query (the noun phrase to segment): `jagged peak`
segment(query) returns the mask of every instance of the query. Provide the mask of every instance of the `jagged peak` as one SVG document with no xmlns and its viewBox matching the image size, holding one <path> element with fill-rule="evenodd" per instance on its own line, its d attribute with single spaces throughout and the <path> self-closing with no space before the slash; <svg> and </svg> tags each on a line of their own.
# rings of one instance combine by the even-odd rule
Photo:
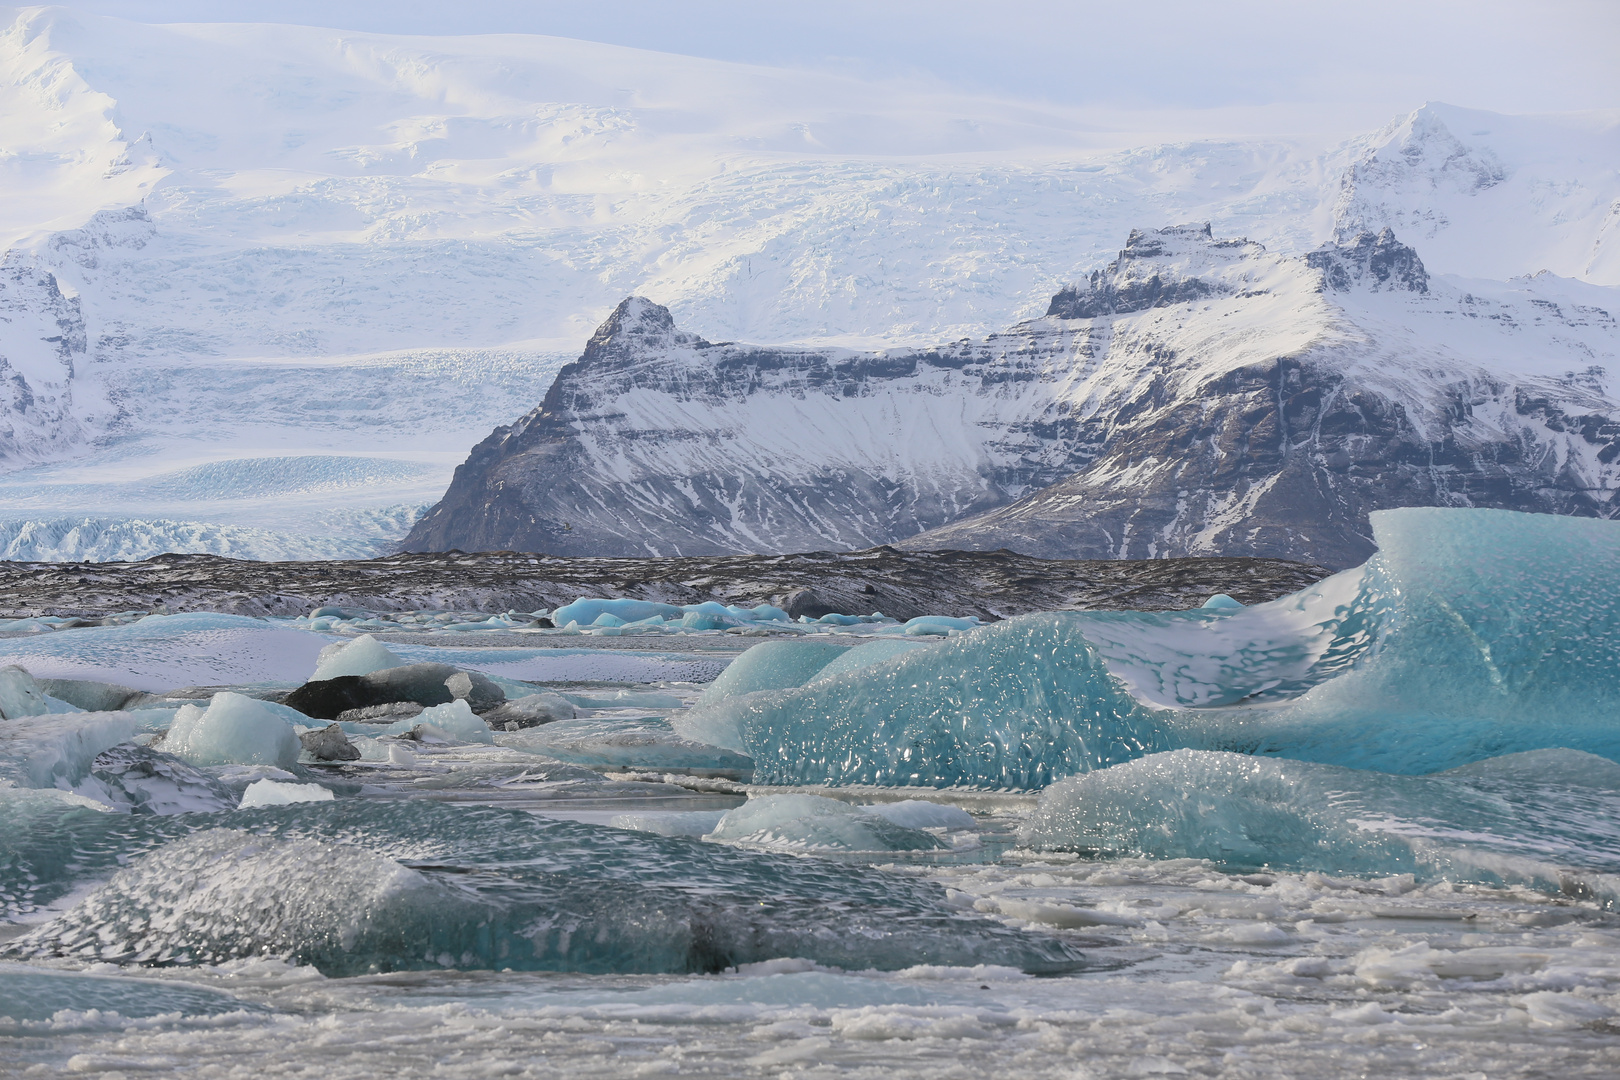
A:
<svg viewBox="0 0 1620 1080">
<path fill-rule="evenodd" d="M 619 303 L 588 341 L 581 360 L 587 361 L 598 358 L 638 353 L 681 345 L 706 344 L 699 336 L 678 331 L 668 308 L 642 296 L 630 295 Z"/>
<path fill-rule="evenodd" d="M 1146 230 L 1132 229 L 1123 248 L 1107 268 L 1093 272 L 1088 279 L 1068 285 L 1053 297 L 1046 315 L 1074 319 L 1131 313 L 1200 299 L 1228 291 L 1225 286 L 1195 275 L 1195 271 L 1212 269 L 1233 259 L 1263 254 L 1263 246 L 1241 239 L 1215 239 L 1209 222 Z"/>
<path fill-rule="evenodd" d="M 1360 287 L 1370 291 L 1395 291 L 1428 292 L 1428 272 L 1414 249 L 1399 242 L 1391 228 L 1387 226 L 1376 234 L 1368 230 L 1361 231 L 1348 240 L 1330 241 L 1305 256 L 1306 264 L 1322 273 L 1323 287 L 1345 292 Z"/>
</svg>

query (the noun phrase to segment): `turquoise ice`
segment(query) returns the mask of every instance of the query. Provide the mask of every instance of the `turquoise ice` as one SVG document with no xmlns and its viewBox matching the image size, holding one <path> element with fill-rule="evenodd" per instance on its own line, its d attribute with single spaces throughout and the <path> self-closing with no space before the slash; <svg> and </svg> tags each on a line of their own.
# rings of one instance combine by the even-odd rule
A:
<svg viewBox="0 0 1620 1080">
<path fill-rule="evenodd" d="M 1038 788 L 1060 778 L 1175 748 L 1236 751 L 1410 774 L 1433 772 L 1508 753 L 1561 746 L 1620 760 L 1620 523 L 1485 510 L 1405 509 L 1372 515 L 1379 552 L 1366 565 L 1269 604 L 1160 613 L 1048 613 L 1007 620 L 860 669 L 836 670 L 837 661 L 803 686 L 707 704 L 675 722 L 684 735 L 747 753 L 757 761 L 756 781 Z"/>
<path fill-rule="evenodd" d="M 1396 775 L 1322 764 L 1219 752 L 1176 750 L 1062 781 L 1046 790 L 1020 838 L 1032 848 L 1101 854 L 1207 859 L 1227 869 L 1276 868 L 1346 874 L 1413 874 L 1419 878 L 1527 885 L 1616 904 L 1620 895 L 1620 764 L 1578 751 L 1550 749 L 1503 756 L 1427 776 Z"/>
</svg>

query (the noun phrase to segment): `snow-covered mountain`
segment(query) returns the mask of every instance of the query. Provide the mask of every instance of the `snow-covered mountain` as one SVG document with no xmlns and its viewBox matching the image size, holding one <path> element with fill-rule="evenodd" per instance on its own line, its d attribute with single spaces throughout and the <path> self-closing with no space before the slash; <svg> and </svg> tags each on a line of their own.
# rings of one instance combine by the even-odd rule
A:
<svg viewBox="0 0 1620 1080">
<path fill-rule="evenodd" d="M 1431 104 L 1371 135 L 1227 136 L 1201 118 L 1108 114 L 954 94 L 931 85 L 755 67 L 537 36 L 413 38 L 289 26 L 155 25 L 34 7 L 0 10 L 0 247 L 5 251 L 0 352 L 28 386 L 9 382 L 11 438 L 0 433 L 0 553 L 23 557 L 177 549 L 266 556 L 371 553 L 439 493 L 475 441 L 533 406 L 556 371 L 625 294 L 647 295 L 711 337 L 870 349 L 970 338 L 1041 314 L 1054 291 L 1105 266 L 1129 229 L 1198 220 L 1287 256 L 1388 225 L 1422 251 L 1431 272 L 1504 278 L 1542 270 L 1599 284 L 1620 284 L 1620 113 L 1514 118 Z M 185 498 L 155 479 L 213 464 L 253 477 L 287 469 L 276 496 Z M 323 497 L 310 497 L 300 456 L 394 461 L 404 470 L 333 465 Z M 1024 491 L 1024 480 L 996 479 L 997 499 Z"/>
<path fill-rule="evenodd" d="M 1388 228 L 1297 256 L 1275 255 L 1253 241 L 1216 239 L 1207 225 L 1134 232 L 1113 263 L 1052 297 L 1047 314 L 980 341 L 872 352 L 714 343 L 677 329 L 668 309 L 636 296 L 623 301 L 532 413 L 476 446 L 444 498 L 405 539 L 407 549 L 540 550 L 561 554 L 688 554 L 860 547 L 904 540 L 909 547 L 1002 548 L 1045 556 L 1095 558 L 1211 554 L 1278 555 L 1346 566 L 1370 553 L 1369 510 L 1402 505 L 1475 505 L 1606 516 L 1620 509 L 1620 407 L 1612 374 L 1620 357 L 1620 291 L 1541 274 L 1504 285 L 1437 277 Z"/>
</svg>

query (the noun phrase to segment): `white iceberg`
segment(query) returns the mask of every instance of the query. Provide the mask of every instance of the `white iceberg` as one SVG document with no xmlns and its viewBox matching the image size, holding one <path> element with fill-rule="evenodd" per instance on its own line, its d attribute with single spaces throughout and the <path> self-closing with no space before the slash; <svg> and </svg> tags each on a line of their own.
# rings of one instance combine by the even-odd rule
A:
<svg viewBox="0 0 1620 1080">
<path fill-rule="evenodd" d="M 260 779 L 249 785 L 244 792 L 238 808 L 243 809 L 304 803 L 334 801 L 334 795 L 331 790 L 317 784 L 290 783 L 267 779 Z"/>
<path fill-rule="evenodd" d="M 261 702 L 232 692 L 215 693 L 206 709 L 195 705 L 181 706 L 160 748 L 194 765 L 261 764 L 291 770 L 297 763 L 301 746 L 293 727 Z"/>
<path fill-rule="evenodd" d="M 370 674 L 376 671 L 402 666 L 408 662 L 389 650 L 368 633 L 351 641 L 327 646 L 319 655 L 316 667 L 308 681 L 320 681 L 345 676 L 357 676 Z"/>
</svg>

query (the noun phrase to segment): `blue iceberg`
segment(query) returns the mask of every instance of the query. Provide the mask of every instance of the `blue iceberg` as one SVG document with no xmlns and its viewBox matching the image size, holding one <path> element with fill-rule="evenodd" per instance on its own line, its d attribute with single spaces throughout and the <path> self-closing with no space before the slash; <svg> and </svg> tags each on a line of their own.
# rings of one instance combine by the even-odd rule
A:
<svg viewBox="0 0 1620 1080">
<path fill-rule="evenodd" d="M 853 650 L 803 686 L 708 703 L 673 721 L 686 737 L 735 749 L 756 759 L 756 782 L 1039 788 L 1063 777 L 1178 748 L 1241 752 L 1407 774 L 1431 773 L 1510 753 L 1560 746 L 1620 760 L 1620 542 L 1620 522 L 1480 510 L 1406 509 L 1372 514 L 1379 551 L 1367 564 L 1272 603 L 1248 607 L 1217 605 L 1184 612 L 1045 613 L 1006 620 L 861 668 L 839 668 L 862 650 Z"/>
<path fill-rule="evenodd" d="M 1548 749 L 1498 757 L 1429 776 L 1408 776 L 1224 752 L 1178 750 L 1068 779 L 1048 788 L 1019 839 L 1032 848 L 1096 854 L 1206 859 L 1227 869 L 1275 868 L 1345 874 L 1403 875 L 1495 884 L 1520 884 L 1616 904 L 1620 890 L 1620 764 L 1579 751 Z"/>
</svg>

